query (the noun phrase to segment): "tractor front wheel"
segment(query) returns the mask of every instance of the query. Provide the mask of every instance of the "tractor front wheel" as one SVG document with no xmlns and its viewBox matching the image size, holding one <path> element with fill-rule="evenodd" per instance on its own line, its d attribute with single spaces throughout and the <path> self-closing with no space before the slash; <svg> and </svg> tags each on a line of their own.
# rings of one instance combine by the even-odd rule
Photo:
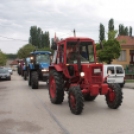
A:
<svg viewBox="0 0 134 134">
<path fill-rule="evenodd" d="M 64 81 L 63 83 L 62 73 L 55 71 L 57 70 L 52 70 L 50 71 L 49 80 L 49 93 L 51 102 L 55 104 L 61 104 L 63 102 L 64 98 L 64 92 L 63 85 Z"/>
<path fill-rule="evenodd" d="M 83 109 L 84 104 L 83 101 L 84 103 L 83 95 L 79 86 L 74 86 L 69 89 L 69 94 L 68 98 L 69 102 L 69 106 L 72 113 L 77 115 L 81 114 Z"/>
<path fill-rule="evenodd" d="M 28 72 L 24 71 L 24 80 L 27 80 L 27 73 Z"/>
<path fill-rule="evenodd" d="M 107 95 L 106 96 L 106 100 L 108 107 L 112 109 L 116 109 L 121 105 L 123 97 L 123 95 L 120 85 L 115 83 L 109 83 L 108 85 L 110 89 Z"/>
<path fill-rule="evenodd" d="M 31 83 L 32 89 L 38 89 L 38 74 L 35 70 L 33 73 L 32 71 L 31 78 Z"/>
</svg>

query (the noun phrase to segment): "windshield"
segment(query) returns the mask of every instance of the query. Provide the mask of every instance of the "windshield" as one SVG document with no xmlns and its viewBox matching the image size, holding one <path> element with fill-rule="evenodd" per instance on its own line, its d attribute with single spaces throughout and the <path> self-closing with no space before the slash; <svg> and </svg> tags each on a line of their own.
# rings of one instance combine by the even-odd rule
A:
<svg viewBox="0 0 134 134">
<path fill-rule="evenodd" d="M 50 55 L 48 54 L 39 54 L 41 55 L 37 55 L 36 58 L 36 62 L 39 63 L 46 63 L 50 64 Z"/>
<path fill-rule="evenodd" d="M 77 60 L 80 58 L 81 63 L 91 63 L 95 62 L 94 56 L 94 52 L 93 45 L 89 44 L 88 46 L 86 42 L 86 44 L 82 43 L 81 43 L 78 50 L 77 47 L 79 46 L 73 45 L 69 45 L 67 48 L 67 62 L 70 64 L 77 63 Z"/>
<path fill-rule="evenodd" d="M 0 73 L 7 73 L 9 71 L 5 69 L 0 69 Z"/>
</svg>

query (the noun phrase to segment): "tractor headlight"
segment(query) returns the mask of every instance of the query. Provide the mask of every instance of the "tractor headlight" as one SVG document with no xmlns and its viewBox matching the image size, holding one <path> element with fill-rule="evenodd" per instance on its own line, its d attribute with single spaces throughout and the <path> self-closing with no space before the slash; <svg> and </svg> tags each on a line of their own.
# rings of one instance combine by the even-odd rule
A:
<svg viewBox="0 0 134 134">
<path fill-rule="evenodd" d="M 40 71 L 44 72 L 48 72 L 50 70 L 46 69 L 43 69 Z"/>
<path fill-rule="evenodd" d="M 82 71 L 80 74 L 81 77 L 84 77 L 85 75 L 84 71 L 83 73 Z"/>
<path fill-rule="evenodd" d="M 35 58 L 31 57 L 29 58 L 32 60 Z"/>
</svg>

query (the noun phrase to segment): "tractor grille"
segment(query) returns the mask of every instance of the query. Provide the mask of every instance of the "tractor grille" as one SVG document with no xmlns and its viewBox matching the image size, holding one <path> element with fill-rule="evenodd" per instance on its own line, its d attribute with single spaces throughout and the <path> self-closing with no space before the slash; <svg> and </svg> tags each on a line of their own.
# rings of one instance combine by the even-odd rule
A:
<svg viewBox="0 0 134 134">
<path fill-rule="evenodd" d="M 102 71 L 102 67 L 100 66 L 96 67 L 92 67 L 91 72 L 92 75 L 91 78 L 92 83 L 97 84 L 103 83 L 102 82 L 103 78 Z"/>
<path fill-rule="evenodd" d="M 95 83 L 97 84 L 102 83 L 102 78 L 98 76 L 96 76 L 94 77 L 93 75 L 92 79 L 92 83 L 96 84 Z"/>
</svg>

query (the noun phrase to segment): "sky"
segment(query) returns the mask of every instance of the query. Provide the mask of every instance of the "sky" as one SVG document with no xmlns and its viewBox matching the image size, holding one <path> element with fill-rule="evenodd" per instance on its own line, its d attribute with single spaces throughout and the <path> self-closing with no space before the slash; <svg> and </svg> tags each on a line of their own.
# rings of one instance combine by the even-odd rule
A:
<svg viewBox="0 0 134 134">
<path fill-rule="evenodd" d="M 101 22 L 105 26 L 106 36 L 107 37 L 108 26 L 108 22 L 111 18 L 114 19 L 114 25 L 116 30 L 118 30 L 119 23 L 125 26 L 132 26 L 133 32 L 134 35 L 134 0 L 111 0 L 113 1 L 105 0 L 0 0 L 0 50 L 5 53 L 13 53 L 13 54 L 17 53 L 20 48 L 27 44 L 28 44 L 28 40 L 30 36 L 29 32 L 31 26 L 36 26 L 41 28 L 43 32 L 48 31 L 50 35 L 50 39 L 54 37 L 56 32 L 57 37 L 62 38 L 73 36 L 73 31 L 75 28 L 76 36 L 81 37 L 85 37 L 92 38 L 95 42 L 99 41 L 99 26 Z"/>
</svg>

